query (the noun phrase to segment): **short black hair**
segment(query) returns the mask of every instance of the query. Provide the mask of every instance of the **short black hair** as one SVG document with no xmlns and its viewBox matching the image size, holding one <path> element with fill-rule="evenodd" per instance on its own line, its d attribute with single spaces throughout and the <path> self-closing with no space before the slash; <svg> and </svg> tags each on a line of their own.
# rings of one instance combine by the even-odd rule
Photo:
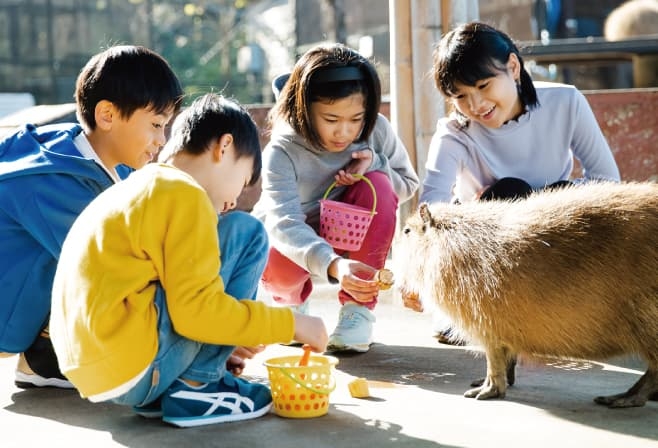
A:
<svg viewBox="0 0 658 448">
<path fill-rule="evenodd" d="M 183 101 L 183 90 L 177 77 L 165 59 L 151 50 L 142 46 L 121 45 L 111 47 L 93 56 L 82 69 L 76 81 L 75 97 L 78 121 L 89 131 L 96 129 L 95 111 L 96 105 L 104 99 L 113 103 L 123 118 L 130 118 L 137 109 L 144 108 L 151 110 L 158 114 L 168 112 L 177 113 Z"/>
<path fill-rule="evenodd" d="M 183 110 L 174 121 L 172 126 L 171 135 L 162 152 L 164 157 L 170 157 L 177 152 L 184 151 L 196 155 L 201 154 L 208 150 L 211 144 L 223 135 L 228 134 L 232 135 L 237 158 L 248 157 L 253 159 L 252 176 L 248 185 L 253 185 L 259 180 L 262 166 L 262 159 L 258 128 L 250 114 L 240 103 L 215 93 L 209 93 L 195 99 L 190 106 Z"/>
</svg>

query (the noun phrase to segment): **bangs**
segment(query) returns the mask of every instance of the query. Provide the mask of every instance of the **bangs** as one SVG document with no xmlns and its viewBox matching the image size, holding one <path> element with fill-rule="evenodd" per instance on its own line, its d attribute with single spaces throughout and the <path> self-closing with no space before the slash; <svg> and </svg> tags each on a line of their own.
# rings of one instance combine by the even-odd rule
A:
<svg viewBox="0 0 658 448">
<path fill-rule="evenodd" d="M 456 83 L 468 86 L 475 86 L 477 82 L 487 78 L 493 77 L 504 71 L 504 67 L 500 67 L 495 60 L 489 58 L 486 64 L 482 64 L 480 55 L 463 55 L 464 57 L 454 59 L 446 64 L 445 70 L 442 70 L 440 80 L 440 89 L 445 95 L 450 96 L 457 93 Z"/>
</svg>

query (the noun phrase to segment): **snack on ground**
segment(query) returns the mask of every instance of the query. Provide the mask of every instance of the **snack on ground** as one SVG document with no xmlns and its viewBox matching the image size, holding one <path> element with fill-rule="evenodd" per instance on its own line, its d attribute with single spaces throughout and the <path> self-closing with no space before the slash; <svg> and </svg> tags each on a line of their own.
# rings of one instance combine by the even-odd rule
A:
<svg viewBox="0 0 658 448">
<path fill-rule="evenodd" d="M 386 290 L 391 288 L 394 283 L 394 278 L 393 274 L 390 270 L 386 269 L 379 269 L 375 274 L 374 279 L 378 284 L 380 290 Z"/>
<path fill-rule="evenodd" d="M 369 392 L 368 381 L 364 378 L 357 378 L 349 383 L 348 382 L 348 386 L 351 396 L 355 398 L 366 398 L 370 396 Z"/>
</svg>

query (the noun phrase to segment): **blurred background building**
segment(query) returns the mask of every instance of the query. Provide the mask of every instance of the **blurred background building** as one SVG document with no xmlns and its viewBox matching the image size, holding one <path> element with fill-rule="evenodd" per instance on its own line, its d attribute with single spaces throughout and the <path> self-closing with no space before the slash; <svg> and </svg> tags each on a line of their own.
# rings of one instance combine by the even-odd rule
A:
<svg viewBox="0 0 658 448">
<path fill-rule="evenodd" d="M 388 92 L 390 50 L 388 0 L 4 0 L 0 0 L 0 92 L 30 94 L 36 104 L 55 104 L 72 102 L 75 77 L 91 55 L 112 44 L 125 43 L 145 45 L 162 54 L 172 65 L 190 95 L 210 91 L 225 91 L 244 103 L 268 103 L 272 101 L 270 81 L 277 74 L 289 70 L 297 57 L 312 45 L 325 41 L 341 41 L 357 49 L 376 63 L 383 82 L 384 92 Z M 612 10 L 624 2 L 619 0 L 479 0 L 479 18 L 503 29 L 518 41 L 542 40 L 547 43 L 557 39 L 603 36 L 605 19 Z M 572 83 L 582 89 L 632 88 L 632 77 L 628 76 L 629 61 L 608 61 L 601 63 L 591 61 L 566 64 L 528 64 L 535 78 Z"/>
</svg>

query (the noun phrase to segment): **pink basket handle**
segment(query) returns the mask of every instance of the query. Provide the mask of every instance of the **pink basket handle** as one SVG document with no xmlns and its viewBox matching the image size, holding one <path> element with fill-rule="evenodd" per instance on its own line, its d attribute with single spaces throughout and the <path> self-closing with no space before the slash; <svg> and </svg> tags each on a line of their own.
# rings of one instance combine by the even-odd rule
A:
<svg viewBox="0 0 658 448">
<path fill-rule="evenodd" d="M 373 195 L 373 204 L 371 212 L 372 217 L 375 213 L 377 202 L 377 198 L 376 191 L 371 181 L 366 177 L 362 175 L 358 174 L 354 174 L 352 175 L 364 181 L 369 185 Z M 334 181 L 328 188 L 324 193 L 323 200 L 326 199 L 330 192 L 336 185 L 336 181 Z"/>
</svg>

